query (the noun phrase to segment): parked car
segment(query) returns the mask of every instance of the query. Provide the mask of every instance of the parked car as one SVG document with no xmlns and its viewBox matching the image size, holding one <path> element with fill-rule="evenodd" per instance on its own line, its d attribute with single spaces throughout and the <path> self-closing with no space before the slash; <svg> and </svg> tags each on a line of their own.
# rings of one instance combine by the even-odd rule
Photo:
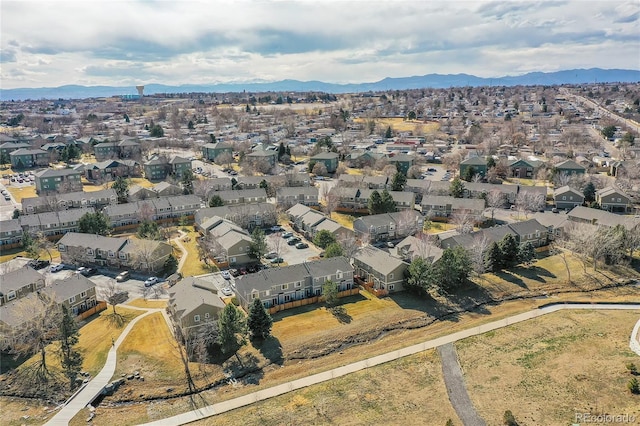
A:
<svg viewBox="0 0 640 426">
<path fill-rule="evenodd" d="M 273 259 L 277 257 L 277 253 L 275 252 L 271 252 L 269 253 L 264 256 L 266 260 L 267 259 Z"/>
<path fill-rule="evenodd" d="M 82 273 L 82 275 L 86 276 L 90 276 L 96 274 L 98 269 L 89 267 L 87 269 L 86 267 Z"/>
<path fill-rule="evenodd" d="M 84 271 L 87 269 L 84 267 L 78 267 L 75 272 L 77 274 L 84 274 Z"/>
<path fill-rule="evenodd" d="M 434 168 L 430 167 L 426 169 L 428 170 L 426 171 L 430 172 L 434 172 L 438 171 Z"/>
<path fill-rule="evenodd" d="M 226 280 L 230 280 L 231 279 L 231 275 L 230 272 L 226 270 L 221 272 L 222 277 Z"/>
<path fill-rule="evenodd" d="M 291 232 L 286 232 L 282 234 L 282 238 L 289 238 L 293 236 L 293 233 Z"/>
<path fill-rule="evenodd" d="M 60 271 L 64 269 L 64 265 L 62 264 L 52 264 L 49 269 L 51 273 L 52 272 L 56 272 Z"/>
<path fill-rule="evenodd" d="M 128 280 L 130 277 L 130 272 L 128 271 L 122 271 L 121 273 L 117 275 L 116 280 L 118 282 L 122 282 Z"/>
<path fill-rule="evenodd" d="M 309 247 L 310 246 L 306 243 L 304 242 L 300 242 L 295 245 L 295 247 L 298 249 L 305 249 Z"/>
<path fill-rule="evenodd" d="M 237 270 L 239 269 L 230 269 L 229 271 L 233 277 L 238 277 L 240 274 L 241 273 Z"/>
<path fill-rule="evenodd" d="M 297 237 L 292 237 L 294 238 L 290 238 L 287 242 L 288 245 L 292 246 L 300 242 L 301 240 L 301 239 Z"/>
<path fill-rule="evenodd" d="M 222 294 L 226 296 L 229 296 L 233 295 L 233 291 L 229 288 L 227 287 L 225 287 L 221 289 Z"/>
<path fill-rule="evenodd" d="M 273 259 L 269 262 L 272 264 L 280 264 L 284 262 L 284 259 L 280 257 L 278 257 Z"/>
<path fill-rule="evenodd" d="M 393 242 L 387 242 L 386 245 L 389 248 L 394 248 L 395 246 Z"/>
<path fill-rule="evenodd" d="M 149 277 L 144 283 L 145 287 L 150 287 L 158 283 L 159 281 L 159 279 L 157 277 L 153 276 L 151 277 Z"/>
<path fill-rule="evenodd" d="M 35 260 L 30 260 L 28 263 L 29 266 L 35 269 L 41 269 L 46 267 L 50 265 L 50 261 L 43 260 L 39 259 L 33 259 Z"/>
<path fill-rule="evenodd" d="M 275 225 L 277 226 L 272 226 L 270 229 L 271 232 L 280 232 L 284 230 L 281 226 Z"/>
</svg>

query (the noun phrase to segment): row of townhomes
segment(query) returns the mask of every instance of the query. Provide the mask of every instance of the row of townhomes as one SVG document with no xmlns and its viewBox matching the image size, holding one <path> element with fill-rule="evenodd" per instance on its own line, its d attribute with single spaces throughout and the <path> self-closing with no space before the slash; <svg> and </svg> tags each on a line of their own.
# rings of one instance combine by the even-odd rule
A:
<svg viewBox="0 0 640 426">
<path fill-rule="evenodd" d="M 303 234 L 308 239 L 312 240 L 315 235 L 320 231 L 325 230 L 331 233 L 335 237 L 337 241 L 341 241 L 354 238 L 354 232 L 327 217 L 323 214 L 313 208 L 300 203 L 293 206 L 286 212 L 288 217 L 291 222 L 293 229 Z"/>
<path fill-rule="evenodd" d="M 60 239 L 57 246 L 63 263 L 74 265 L 87 265 L 117 269 L 129 269 L 150 272 L 161 271 L 167 259 L 173 253 L 173 248 L 170 244 L 160 241 L 129 238 L 110 237 L 73 232 L 69 232 Z"/>
<path fill-rule="evenodd" d="M 44 276 L 30 267 L 25 265 L 4 273 L 0 285 L 0 348 L 5 349 L 12 346 L 14 339 L 13 335 L 28 329 L 32 321 L 41 319 L 34 317 L 40 299 L 54 302 L 59 306 L 64 304 L 73 314 L 77 315 L 93 307 L 98 303 L 97 298 L 95 284 L 81 274 L 76 274 L 64 279 L 54 280 L 50 285 L 46 286 Z"/>
</svg>

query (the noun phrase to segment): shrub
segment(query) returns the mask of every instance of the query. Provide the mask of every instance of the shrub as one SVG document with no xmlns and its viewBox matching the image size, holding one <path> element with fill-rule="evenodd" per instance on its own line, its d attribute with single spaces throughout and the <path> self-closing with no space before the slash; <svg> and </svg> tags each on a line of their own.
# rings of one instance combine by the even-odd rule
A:
<svg viewBox="0 0 640 426">
<path fill-rule="evenodd" d="M 627 371 L 628 370 L 631 374 L 636 375 L 637 373 L 637 368 L 635 364 L 631 362 L 630 362 L 626 364 Z"/>
<path fill-rule="evenodd" d="M 506 410 L 504 413 L 503 418 L 503 424 L 507 426 L 518 426 L 518 424 L 513 414 L 510 410 Z"/>
<path fill-rule="evenodd" d="M 634 394 L 640 394 L 640 383 L 639 383 L 637 378 L 633 376 L 633 378 L 629 380 L 627 386 L 630 392 Z"/>
<path fill-rule="evenodd" d="M 231 303 L 236 306 L 239 306 L 239 302 L 237 298 L 237 297 L 233 296 L 235 297 L 231 298 Z"/>
</svg>

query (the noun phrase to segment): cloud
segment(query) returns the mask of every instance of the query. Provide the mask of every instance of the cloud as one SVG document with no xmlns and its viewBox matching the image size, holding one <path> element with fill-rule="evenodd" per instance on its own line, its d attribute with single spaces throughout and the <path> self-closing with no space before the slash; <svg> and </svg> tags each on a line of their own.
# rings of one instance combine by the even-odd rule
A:
<svg viewBox="0 0 640 426">
<path fill-rule="evenodd" d="M 16 62 L 17 60 L 17 53 L 16 49 L 10 48 L 2 48 L 4 49 L 0 49 L 0 63 Z"/>
</svg>

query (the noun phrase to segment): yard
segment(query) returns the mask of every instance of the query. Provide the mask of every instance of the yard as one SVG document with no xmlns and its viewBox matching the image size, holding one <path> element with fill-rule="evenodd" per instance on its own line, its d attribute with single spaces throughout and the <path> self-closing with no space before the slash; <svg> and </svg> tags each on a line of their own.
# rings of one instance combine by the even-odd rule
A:
<svg viewBox="0 0 640 426">
<path fill-rule="evenodd" d="M 181 227 L 181 229 L 187 230 L 187 235 L 181 239 L 182 246 L 186 249 L 187 253 L 182 253 L 188 257 L 180 271 L 183 277 L 195 276 L 209 273 L 218 269 L 216 268 L 213 270 L 202 262 L 199 255 L 197 240 L 199 233 L 195 231 L 193 226 Z"/>
<path fill-rule="evenodd" d="M 559 312 L 461 341 L 456 346 L 470 395 L 481 416 L 490 424 L 500 424 L 505 410 L 512 411 L 520 425 L 567 425 L 575 422 L 575 413 L 612 414 L 628 414 L 640 419 L 640 405 L 638 397 L 630 394 L 626 388 L 630 375 L 625 368 L 626 363 L 632 361 L 638 363 L 638 358 L 628 347 L 630 334 L 640 312 L 600 311 L 569 311 Z"/>
<path fill-rule="evenodd" d="M 27 186 L 16 187 L 14 186 L 7 186 L 6 188 L 11 194 L 14 199 L 17 203 L 21 203 L 22 199 L 25 198 L 37 197 L 35 185 L 29 185 Z"/>
<path fill-rule="evenodd" d="M 331 215 L 331 219 L 348 229 L 353 230 L 353 223 L 356 218 L 353 216 L 342 213 L 336 212 L 332 212 Z"/>
<path fill-rule="evenodd" d="M 437 122 L 424 122 L 416 120 L 406 120 L 402 118 L 374 118 L 377 126 L 385 129 L 390 126 L 393 131 L 398 132 L 404 132 L 411 131 L 414 135 L 420 133 L 420 130 L 423 134 L 436 133 L 440 128 L 440 124 Z M 357 118 L 353 120 L 358 123 L 363 123 L 367 120 L 363 118 Z"/>
</svg>

